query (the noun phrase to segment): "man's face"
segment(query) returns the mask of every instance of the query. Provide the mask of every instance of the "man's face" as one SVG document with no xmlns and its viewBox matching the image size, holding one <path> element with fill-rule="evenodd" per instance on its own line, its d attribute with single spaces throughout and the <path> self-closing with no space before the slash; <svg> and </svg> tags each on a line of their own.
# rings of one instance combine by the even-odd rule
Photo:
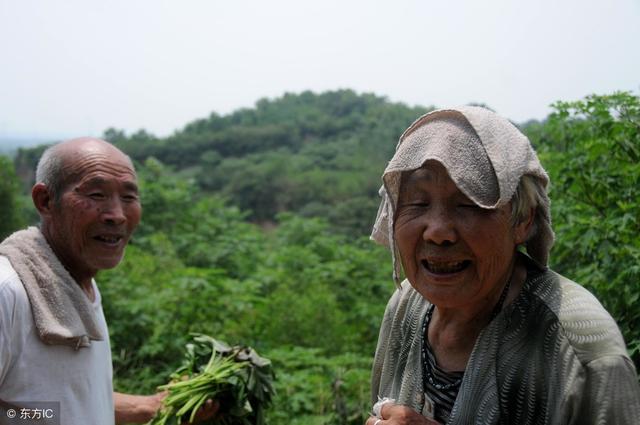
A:
<svg viewBox="0 0 640 425">
<path fill-rule="evenodd" d="M 71 182 L 67 184 L 58 203 L 54 201 L 49 222 L 49 242 L 61 261 L 74 277 L 93 277 L 98 270 L 116 267 L 123 257 L 124 250 L 133 231 L 138 224 L 141 216 L 141 206 L 139 201 L 136 175 L 128 158 L 114 148 L 97 145 L 87 149 L 81 149 L 77 156 L 65 162 L 65 174 L 71 176 Z"/>
</svg>

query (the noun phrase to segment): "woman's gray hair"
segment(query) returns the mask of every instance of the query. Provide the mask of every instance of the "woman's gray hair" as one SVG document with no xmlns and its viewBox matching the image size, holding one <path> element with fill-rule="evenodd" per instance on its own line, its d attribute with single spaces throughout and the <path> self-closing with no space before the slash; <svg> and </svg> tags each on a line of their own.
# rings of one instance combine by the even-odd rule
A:
<svg viewBox="0 0 640 425">
<path fill-rule="evenodd" d="M 58 204 L 61 198 L 66 182 L 66 177 L 63 170 L 64 160 L 58 149 L 59 143 L 46 149 L 38 162 L 36 170 L 35 182 L 45 184 L 55 203 Z"/>
<path fill-rule="evenodd" d="M 533 222 L 526 239 L 528 241 L 537 234 L 539 228 L 538 223 L 543 218 L 538 210 L 549 203 L 544 181 L 530 174 L 526 174 L 521 177 L 511 201 L 511 222 L 514 227 L 519 224 L 529 220 L 532 209 L 534 212 Z"/>
</svg>

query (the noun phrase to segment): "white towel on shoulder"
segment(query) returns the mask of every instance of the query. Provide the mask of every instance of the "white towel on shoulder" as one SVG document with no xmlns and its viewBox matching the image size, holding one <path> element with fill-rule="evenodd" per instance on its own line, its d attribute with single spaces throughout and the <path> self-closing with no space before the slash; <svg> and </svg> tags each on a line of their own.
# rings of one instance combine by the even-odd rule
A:
<svg viewBox="0 0 640 425">
<path fill-rule="evenodd" d="M 97 325 L 94 309 L 86 295 L 78 284 L 60 262 L 48 244 L 44 236 L 37 227 L 31 227 L 14 233 L 0 243 L 0 255 L 6 256 L 22 281 L 29 299 L 36 328 L 42 341 L 51 345 L 68 345 L 77 349 L 90 346 L 90 340 L 103 340 L 104 338 Z"/>
</svg>

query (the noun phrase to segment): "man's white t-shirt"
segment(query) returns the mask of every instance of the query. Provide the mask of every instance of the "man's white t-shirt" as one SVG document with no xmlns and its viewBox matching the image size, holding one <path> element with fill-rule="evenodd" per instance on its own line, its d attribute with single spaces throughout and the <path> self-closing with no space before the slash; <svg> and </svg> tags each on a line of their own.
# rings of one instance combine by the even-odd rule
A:
<svg viewBox="0 0 640 425">
<path fill-rule="evenodd" d="M 92 341 L 90 346 L 76 350 L 70 346 L 48 345 L 40 340 L 33 320 L 29 299 L 19 278 L 6 257 L 0 256 L 0 400 L 13 404 L 24 402 L 60 402 L 59 423 L 66 425 L 114 425 L 114 415 L 111 354 L 106 323 L 101 305 L 101 295 L 93 281 L 96 297 L 93 306 L 101 333 L 105 336 L 105 341 Z"/>
</svg>

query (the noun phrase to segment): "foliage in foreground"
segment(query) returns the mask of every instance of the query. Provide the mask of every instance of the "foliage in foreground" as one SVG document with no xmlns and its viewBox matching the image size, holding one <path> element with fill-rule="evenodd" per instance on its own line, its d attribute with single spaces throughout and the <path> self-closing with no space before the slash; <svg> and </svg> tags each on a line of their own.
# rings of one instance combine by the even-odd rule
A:
<svg viewBox="0 0 640 425">
<path fill-rule="evenodd" d="M 224 343 L 206 335 L 195 335 L 192 341 L 186 345 L 184 362 L 171 376 L 171 382 L 158 388 L 169 393 L 163 401 L 163 407 L 150 425 L 180 424 L 186 421 L 193 422 L 199 408 L 203 406 L 207 400 L 215 400 L 220 403 L 220 409 L 216 417 L 200 423 L 214 425 L 263 425 L 265 421 L 265 410 L 270 404 L 274 393 L 273 384 L 273 373 L 270 360 L 261 357 L 250 347 L 240 346 L 230 347 Z"/>
</svg>

